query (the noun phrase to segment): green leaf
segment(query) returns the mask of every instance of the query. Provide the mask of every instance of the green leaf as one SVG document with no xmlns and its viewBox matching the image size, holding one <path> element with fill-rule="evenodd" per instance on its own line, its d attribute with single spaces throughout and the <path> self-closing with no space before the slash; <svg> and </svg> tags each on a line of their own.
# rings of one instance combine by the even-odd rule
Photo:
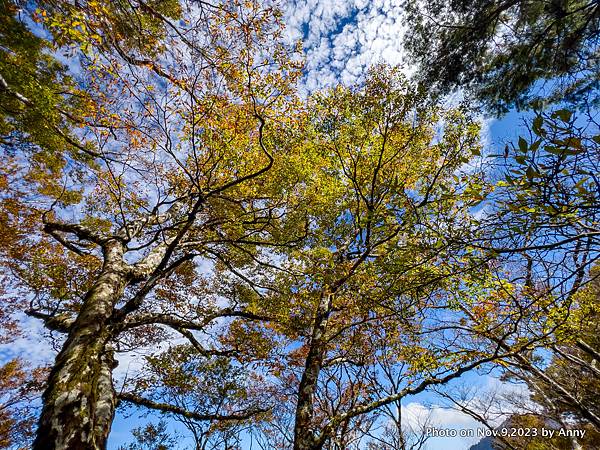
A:
<svg viewBox="0 0 600 450">
<path fill-rule="evenodd" d="M 522 137 L 519 137 L 518 143 L 519 147 L 519 150 L 524 153 L 526 153 L 528 149 L 528 144 L 526 140 Z"/>
<path fill-rule="evenodd" d="M 552 115 L 553 118 L 559 117 L 563 122 L 569 122 L 572 116 L 572 112 L 566 109 L 562 109 L 555 111 Z"/>
<path fill-rule="evenodd" d="M 538 139 L 530 145 L 530 150 L 533 152 L 537 151 L 541 144 L 541 139 Z"/>
</svg>

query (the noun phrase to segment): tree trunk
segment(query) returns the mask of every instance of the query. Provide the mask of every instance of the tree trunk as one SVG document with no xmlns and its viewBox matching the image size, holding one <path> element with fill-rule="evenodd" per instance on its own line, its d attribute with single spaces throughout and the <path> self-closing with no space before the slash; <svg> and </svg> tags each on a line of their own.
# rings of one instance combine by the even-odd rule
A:
<svg viewBox="0 0 600 450">
<path fill-rule="evenodd" d="M 315 317 L 308 355 L 306 359 L 304 371 L 300 382 L 298 394 L 298 399 L 296 411 L 294 433 L 294 450 L 319 450 L 322 445 L 318 441 L 312 429 L 312 421 L 314 413 L 314 396 L 326 349 L 325 334 L 331 310 L 333 294 L 325 292 L 322 293 Z"/>
<path fill-rule="evenodd" d="M 126 280 L 119 246 L 105 248 L 105 263 L 100 275 L 86 296 L 78 316 L 69 331 L 67 339 L 58 355 L 49 377 L 47 387 L 43 395 L 43 406 L 33 450 L 62 450 L 105 449 L 116 405 L 116 397 L 112 381 L 112 370 L 116 367 L 113 353 L 107 345 L 112 337 L 108 323 L 117 299 L 122 296 Z"/>
</svg>

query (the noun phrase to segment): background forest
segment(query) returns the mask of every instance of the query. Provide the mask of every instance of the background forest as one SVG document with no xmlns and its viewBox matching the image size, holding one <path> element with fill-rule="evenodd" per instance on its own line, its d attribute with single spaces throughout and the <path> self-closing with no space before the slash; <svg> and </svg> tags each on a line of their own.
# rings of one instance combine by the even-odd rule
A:
<svg viewBox="0 0 600 450">
<path fill-rule="evenodd" d="M 598 449 L 600 442 L 600 135 L 598 116 L 600 69 L 600 2 L 593 0 L 445 0 L 382 2 L 143 0 L 0 0 L 0 448 L 44 450 L 119 449 L 433 450 L 438 449 Z M 483 429 L 496 437 L 432 437 L 431 429 L 444 429 Z M 463 422 L 441 421 L 445 413 Z"/>
</svg>

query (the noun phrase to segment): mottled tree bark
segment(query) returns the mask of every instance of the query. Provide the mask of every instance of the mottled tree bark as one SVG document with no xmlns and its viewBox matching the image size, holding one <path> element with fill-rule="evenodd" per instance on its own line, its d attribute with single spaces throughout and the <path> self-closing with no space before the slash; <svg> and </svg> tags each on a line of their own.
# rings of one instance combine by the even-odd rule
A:
<svg viewBox="0 0 600 450">
<path fill-rule="evenodd" d="M 47 387 L 43 395 L 43 406 L 33 450 L 105 449 L 115 409 L 116 397 L 112 381 L 112 372 L 115 366 L 114 356 L 108 344 L 111 338 L 111 331 L 108 323 L 117 300 L 122 296 L 127 280 L 127 274 L 122 257 L 122 248 L 119 242 L 107 243 L 104 249 L 104 265 L 101 273 L 85 298 L 78 316 L 69 330 L 67 339 L 58 355 L 48 380 Z"/>
<path fill-rule="evenodd" d="M 326 340 L 325 335 L 333 301 L 333 293 L 323 292 L 316 312 L 311 339 L 303 373 L 299 387 L 294 430 L 294 450 L 319 450 L 323 445 L 316 437 L 312 428 L 312 423 L 314 412 L 314 397 L 326 349 Z"/>
</svg>

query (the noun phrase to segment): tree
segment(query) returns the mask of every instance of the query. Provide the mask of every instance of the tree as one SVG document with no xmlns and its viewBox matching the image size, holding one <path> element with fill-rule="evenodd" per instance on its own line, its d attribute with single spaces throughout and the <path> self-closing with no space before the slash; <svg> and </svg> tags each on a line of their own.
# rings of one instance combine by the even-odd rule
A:
<svg viewBox="0 0 600 450">
<path fill-rule="evenodd" d="M 551 356 L 547 358 L 533 358 L 526 364 L 516 364 L 509 374 L 526 382 L 531 392 L 531 399 L 542 408 L 531 415 L 539 421 L 552 421 L 559 424 L 564 428 L 572 428 L 586 430 L 586 435 L 581 439 L 571 439 L 573 447 L 597 445 L 600 438 L 600 412 L 598 408 L 598 379 L 600 375 L 597 366 L 600 353 L 598 349 L 598 280 L 596 268 L 592 273 L 588 284 L 575 295 L 574 303 L 569 321 L 554 334 L 554 341 L 548 348 Z M 578 374 L 577 378 L 572 377 L 574 372 Z"/>
<path fill-rule="evenodd" d="M 558 333 L 556 341 L 552 347 L 552 358 L 543 373 L 551 380 L 540 380 L 534 392 L 534 399 L 543 405 L 546 400 L 548 409 L 554 405 L 557 414 L 567 415 L 571 421 L 575 419 L 584 423 L 588 421 L 582 413 L 582 409 L 587 410 L 600 418 L 600 411 L 597 406 L 599 393 L 597 380 L 600 376 L 600 372 L 597 367 L 600 351 L 598 319 L 599 299 L 599 286 L 598 273 L 597 268 L 591 272 L 591 280 L 576 296 L 571 320 L 566 328 Z M 561 394 L 561 390 L 555 388 L 554 383 L 564 386 L 579 402 L 574 402 L 569 398 Z M 573 367 L 581 377 L 576 383 L 572 376 Z M 591 423 L 592 427 L 596 428 L 596 433 L 600 433 L 600 427 L 598 423 Z"/>
<path fill-rule="evenodd" d="M 527 436 L 498 436 L 492 440 L 500 448 L 576 449 L 597 446 L 598 438 L 599 417 L 597 409 L 597 328 L 596 323 L 597 307 L 597 269 L 593 269 L 580 286 L 566 296 L 550 294 L 551 290 L 544 285 L 548 279 L 543 279 L 538 285 L 535 281 L 519 293 L 521 317 L 517 322 L 514 318 L 517 308 L 513 307 L 513 323 L 526 328 L 531 340 L 535 345 L 502 361 L 500 367 L 502 381 L 516 382 L 529 389 L 522 395 L 512 392 L 487 396 L 479 392 L 467 392 L 466 396 L 456 392 L 440 394 L 454 406 L 494 430 L 492 421 L 500 416 L 510 416 L 500 428 L 543 428 L 555 430 L 553 439 L 539 435 Z M 503 330 L 494 327 L 498 332 L 488 333 L 487 337 L 500 343 Z M 584 431 L 584 436 L 558 434 L 559 429 Z"/>
<path fill-rule="evenodd" d="M 414 58 L 419 63 L 421 79 L 428 90 L 444 94 L 457 87 L 469 89 L 495 112 L 505 112 L 512 107 L 529 109 L 533 106 L 540 110 L 542 104 L 568 102 L 578 106 L 597 102 L 598 74 L 597 56 L 600 19 L 600 8 L 596 1 L 564 0 L 500 0 L 478 1 L 466 0 L 456 1 L 438 0 L 427 2 L 407 2 L 409 29 L 405 43 Z"/>
<path fill-rule="evenodd" d="M 597 150 L 593 126 L 573 127 L 562 109 L 535 121 L 533 149 L 522 138 L 513 158 L 522 169 L 511 168 L 511 176 L 485 191 L 476 172 L 465 175 L 462 188 L 456 185 L 460 164 L 479 151 L 469 135 L 469 124 L 458 116 L 446 116 L 446 128 L 437 148 L 446 158 L 434 169 L 404 154 L 399 162 L 381 155 L 381 161 L 389 161 L 392 172 L 381 176 L 390 181 L 377 188 L 378 162 L 363 163 L 374 149 L 411 149 L 410 156 L 428 154 L 418 147 L 423 129 L 415 124 L 412 133 L 394 135 L 400 128 L 380 111 L 405 111 L 394 102 L 407 97 L 395 97 L 397 86 L 384 76 L 376 75 L 346 97 L 338 90 L 324 112 L 315 108 L 323 122 L 322 139 L 332 147 L 340 165 L 338 172 L 347 178 L 351 202 L 339 206 L 341 212 L 323 229 L 317 249 L 328 264 L 311 255 L 300 267 L 311 267 L 301 285 L 293 285 L 288 304 L 298 304 L 304 291 L 320 294 L 320 301 L 312 300 L 313 313 L 302 310 L 296 316 L 315 318 L 295 333 L 305 339 L 304 346 L 294 352 L 299 367 L 294 448 L 337 448 L 337 436 L 346 436 L 353 427 L 350 421 L 429 386 L 441 384 L 463 372 L 491 360 L 524 366 L 536 377 L 544 378 L 531 362 L 531 355 L 538 348 L 552 347 L 563 328 L 572 322 L 573 296 L 580 290 L 587 270 L 597 257 L 597 194 L 595 172 Z M 476 204 L 490 192 L 486 198 L 496 200 L 496 209 L 479 219 L 473 219 L 469 207 Z M 401 168 L 418 169 L 422 191 L 394 184 L 396 179 L 411 183 Z M 382 388 L 380 372 L 386 366 L 399 381 Z M 403 240 L 390 239 L 390 247 L 368 248 L 385 241 L 386 233 L 401 230 Z M 412 207 L 394 209 L 396 194 Z M 382 352 L 387 341 L 395 344 L 396 355 Z M 336 286 L 326 304 L 322 287 Z M 578 408 L 592 423 L 596 414 L 587 408 Z M 438 323 L 435 318 L 441 309 L 447 311 Z M 386 207 L 394 211 L 391 219 L 385 216 Z M 567 397 L 572 403 L 578 396 L 567 392 Z M 370 206 L 369 194 L 379 199 Z M 322 274 L 315 278 L 318 267 L 324 267 Z M 507 232 L 505 223 L 515 224 Z M 439 265 L 437 257 L 443 258 L 445 264 Z M 424 121 L 426 113 L 415 117 Z M 426 259 L 411 259 L 413 254 Z"/>
<path fill-rule="evenodd" d="M 426 4 L 408 3 L 409 16 L 417 25 L 412 27 L 406 42 L 420 62 L 422 82 L 436 94 L 445 94 L 456 88 L 463 88 L 475 95 L 495 112 L 506 112 L 512 107 L 537 111 L 523 121 L 529 134 L 490 159 L 503 179 L 497 183 L 489 205 L 497 222 L 487 224 L 496 242 L 488 245 L 503 254 L 521 255 L 530 267 L 553 266 L 553 270 L 561 270 L 554 254 L 557 250 L 566 266 L 572 269 L 571 258 L 580 259 L 579 269 L 564 277 L 580 279 L 596 253 L 597 213 L 597 181 L 594 175 L 598 169 L 597 117 L 593 106 L 597 96 L 597 65 L 594 61 L 597 48 L 599 11 L 597 2 L 561 1 L 502 1 L 481 2 L 430 2 Z"/>
<path fill-rule="evenodd" d="M 124 28 L 137 8 L 129 7 L 122 16 L 124 3 L 105 8 L 96 2 L 41 4 L 36 16 L 54 32 L 54 44 L 67 46 L 80 57 L 78 84 L 86 94 L 79 96 L 83 106 L 71 120 L 72 145 L 48 145 L 35 138 L 34 131 L 12 118 L 9 136 L 25 135 L 13 149 L 3 141 L 3 154 L 16 154 L 8 198 L 22 206 L 11 217 L 17 225 L 30 216 L 34 226 L 20 237 L 21 252 L 8 252 L 5 257 L 14 285 L 28 292 L 32 302 L 27 313 L 44 321 L 48 328 L 64 335 L 64 342 L 48 377 L 34 448 L 104 448 L 117 400 L 111 373 L 116 365 L 114 351 L 135 342 L 141 328 L 159 324 L 180 331 L 203 328 L 219 317 L 244 316 L 244 310 L 199 302 L 174 302 L 163 281 L 195 259 L 222 257 L 232 266 L 238 258 L 251 257 L 262 244 L 276 239 L 281 208 L 285 208 L 287 183 L 263 175 L 285 167 L 284 153 L 279 161 L 277 131 L 284 124 L 271 121 L 274 114 L 285 114 L 297 68 L 280 44 L 276 10 L 249 2 L 224 5 L 182 4 L 183 12 L 194 21 L 175 21 L 148 3 L 138 5 L 160 28 L 143 25 L 144 37 L 139 41 Z M 289 226 L 285 233 L 293 242 L 299 229 Z M 156 38 L 151 49 L 136 44 L 148 42 L 148 33 Z M 75 94 L 57 89 L 59 102 Z M 191 283 L 198 277 L 192 267 L 186 275 Z M 51 136 L 70 136 L 52 127 Z M 51 104 L 48 115 L 55 116 L 57 105 Z M 27 102 L 17 96 L 16 101 L 27 110 Z M 25 41 L 38 39 L 24 31 Z M 15 96 L 16 87 L 2 93 Z M 144 58 L 153 51 L 154 63 Z M 249 254 L 232 248 L 234 242 Z M 64 10 L 69 20 L 59 21 Z M 44 118 L 33 125 L 43 128 Z M 125 46 L 125 37 L 136 39 Z"/>
<path fill-rule="evenodd" d="M 408 46 L 419 63 L 421 80 L 437 94 L 445 94 L 456 88 L 464 88 L 498 114 L 513 108 L 537 110 L 524 122 L 530 136 L 522 136 L 517 143 L 505 147 L 504 154 L 493 155 L 499 176 L 487 204 L 487 216 L 480 225 L 488 230 L 479 245 L 498 257 L 496 263 L 503 266 L 520 289 L 514 293 L 513 318 L 538 317 L 546 326 L 534 326 L 529 330 L 538 335 L 540 346 L 548 345 L 551 352 L 563 328 L 572 326 L 575 296 L 589 277 L 589 270 L 598 258 L 598 156 L 598 130 L 596 113 L 598 77 L 596 59 L 599 19 L 597 2 L 561 1 L 523 1 L 451 2 L 410 3 L 410 17 L 418 25 L 409 32 Z M 515 362 L 531 382 L 546 384 L 549 380 L 530 354 L 520 354 Z M 576 400 L 571 394 L 556 384 L 557 394 Z M 573 332 L 586 334 L 591 328 L 587 325 Z M 595 413 L 586 410 L 587 420 L 595 421 Z"/>
<path fill-rule="evenodd" d="M 401 398 L 383 406 L 376 417 L 376 422 L 378 426 L 374 426 L 366 433 L 370 438 L 367 444 L 368 450 L 421 450 L 426 448 L 429 435 L 426 429 L 437 426 L 432 419 L 432 412 L 411 417 L 406 417 L 407 414 L 403 411 L 402 400 Z M 401 391 L 404 382 L 402 374 L 402 367 L 394 366 L 394 361 L 384 360 L 381 363 L 381 372 L 379 376 L 386 380 L 382 383 L 376 378 L 371 380 L 375 386 L 381 385 L 381 390 L 389 395 Z M 382 352 L 388 351 L 388 346 L 384 342 Z"/>
<path fill-rule="evenodd" d="M 482 200 L 484 187 L 478 171 L 463 172 L 464 164 L 479 153 L 478 128 L 461 110 L 443 111 L 427 108 L 393 68 L 374 67 L 364 85 L 351 88 L 338 87 L 312 99 L 304 141 L 299 142 L 307 149 L 318 148 L 326 162 L 311 171 L 317 180 L 318 196 L 312 198 L 305 246 L 280 250 L 270 271 L 263 267 L 262 278 L 246 277 L 248 302 L 254 312 L 271 320 L 239 323 L 230 339 L 245 343 L 259 334 L 272 343 L 273 361 L 266 364 L 278 390 L 275 422 L 266 426 L 265 434 L 272 438 L 270 448 L 319 449 L 357 448 L 381 408 L 433 386 L 443 384 L 477 367 L 529 346 L 508 329 L 501 346 L 484 338 L 496 321 L 481 322 L 495 311 L 494 296 L 506 296 L 507 285 L 489 269 L 485 255 L 457 239 L 449 243 L 444 238 L 456 231 L 468 239 L 472 219 L 471 208 Z M 386 368 L 393 383 L 382 384 Z M 479 306 L 476 317 L 465 314 Z"/>
<path fill-rule="evenodd" d="M 496 259 L 496 264 L 512 274 L 512 279 L 524 287 L 519 295 L 551 303 L 562 308 L 564 313 L 568 314 L 572 296 L 580 289 L 599 255 L 598 204 L 598 179 L 595 174 L 598 169 L 598 128 L 592 116 L 579 117 L 564 109 L 538 114 L 526 128 L 528 135 L 519 137 L 518 142 L 506 144 L 503 154 L 490 155 L 493 164 L 488 181 L 490 185 L 483 205 L 485 211 L 477 226 L 486 231 L 470 244 L 487 251 Z"/>
<path fill-rule="evenodd" d="M 499 257 L 497 261 L 513 274 L 512 280 L 524 286 L 517 295 L 513 307 L 513 317 L 538 316 L 546 327 L 531 327 L 530 331 L 539 336 L 539 342 L 552 356 L 552 360 L 528 352 L 520 354 L 512 360 L 520 379 L 526 380 L 536 399 L 543 407 L 545 416 L 558 423 L 565 423 L 559 403 L 566 402 L 574 415 L 582 414 L 589 427 L 597 421 L 597 412 L 589 406 L 560 373 L 566 363 L 572 369 L 574 361 L 585 362 L 580 348 L 572 344 L 561 347 L 565 334 L 586 335 L 595 329 L 590 323 L 576 322 L 578 292 L 593 276 L 588 273 L 598 257 L 598 142 L 598 126 L 594 108 L 597 103 L 597 65 L 595 61 L 598 43 L 598 2 L 557 1 L 501 2 L 432 2 L 419 6 L 413 3 L 411 13 L 418 24 L 408 42 L 416 59 L 421 60 L 421 79 L 438 93 L 446 93 L 457 87 L 466 88 L 497 113 L 505 112 L 512 107 L 538 110 L 525 124 L 530 136 L 524 136 L 495 157 L 500 177 L 488 204 L 488 215 L 481 225 L 489 230 L 483 245 Z M 523 423 L 537 420 L 534 414 L 521 417 Z M 578 372 L 584 372 L 590 368 L 578 365 Z M 439 33 L 431 33 L 433 26 Z"/>
</svg>

